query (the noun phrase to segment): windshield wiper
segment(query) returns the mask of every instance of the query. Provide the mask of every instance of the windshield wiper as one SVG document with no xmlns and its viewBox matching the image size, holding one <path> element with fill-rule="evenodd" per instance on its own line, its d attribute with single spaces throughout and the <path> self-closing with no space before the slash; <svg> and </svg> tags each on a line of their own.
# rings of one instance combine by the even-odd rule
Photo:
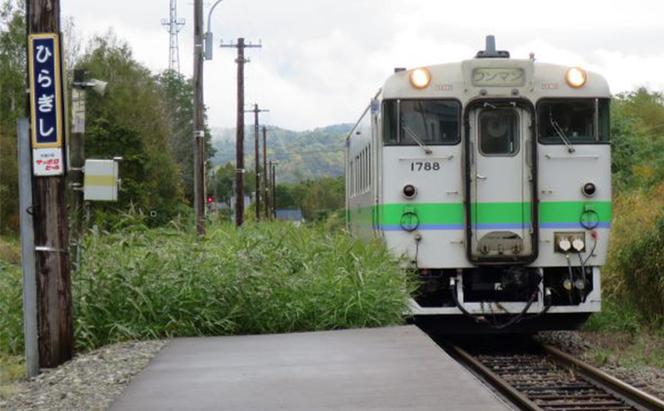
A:
<svg viewBox="0 0 664 411">
<path fill-rule="evenodd" d="M 560 126 L 553 118 L 553 117 L 550 111 L 550 123 L 554 130 L 566 146 L 568 150 L 569 154 L 575 152 L 575 150 L 571 143 L 568 139 L 564 132 L 564 131 Z"/>
<path fill-rule="evenodd" d="M 403 125 L 402 127 L 404 131 L 408 134 L 409 134 L 412 139 L 424 150 L 426 154 L 432 154 L 432 150 L 422 142 L 418 136 L 409 128 L 407 126 Z"/>
</svg>

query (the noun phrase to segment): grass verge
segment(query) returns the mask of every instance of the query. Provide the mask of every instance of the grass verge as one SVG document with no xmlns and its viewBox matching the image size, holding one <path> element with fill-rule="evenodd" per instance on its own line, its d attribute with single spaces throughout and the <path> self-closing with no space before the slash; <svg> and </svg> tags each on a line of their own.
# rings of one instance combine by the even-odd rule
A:
<svg viewBox="0 0 664 411">
<path fill-rule="evenodd" d="M 642 318 L 640 312 L 629 302 L 619 301 L 614 298 L 608 297 L 603 302 L 602 312 L 592 315 L 584 328 L 584 336 L 591 345 L 586 355 L 590 360 L 600 367 L 607 364 L 613 364 L 631 368 L 637 368 L 645 365 L 664 369 L 664 330 L 653 326 Z"/>
<path fill-rule="evenodd" d="M 354 240 L 343 232 L 329 233 L 319 228 L 276 223 L 246 226 L 239 230 L 229 226 L 211 226 L 205 239 L 198 239 L 194 233 L 174 226 L 156 229 L 134 226 L 115 233 L 93 232 L 86 238 L 81 270 L 73 275 L 76 338 L 78 349 L 85 350 L 124 340 L 188 336 L 271 333 L 382 326 L 402 323 L 402 318 L 412 286 L 395 261 L 381 244 Z M 20 274 L 9 269 L 10 274 L 0 281 L 0 341 L 7 354 L 19 354 L 22 349 Z"/>
</svg>

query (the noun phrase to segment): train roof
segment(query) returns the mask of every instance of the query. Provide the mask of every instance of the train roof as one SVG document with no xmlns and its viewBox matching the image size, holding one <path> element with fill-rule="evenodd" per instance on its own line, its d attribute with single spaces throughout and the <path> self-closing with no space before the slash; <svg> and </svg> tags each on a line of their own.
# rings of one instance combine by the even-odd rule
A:
<svg viewBox="0 0 664 411">
<path fill-rule="evenodd" d="M 566 98 L 606 98 L 610 97 L 610 90 L 607 81 L 598 73 L 586 71 L 587 79 L 582 87 L 574 88 L 567 83 L 565 78 L 570 66 L 541 63 L 531 59 L 512 59 L 503 56 L 495 58 L 487 57 L 471 59 L 460 62 L 425 66 L 431 76 L 430 85 L 419 90 L 411 85 L 410 76 L 414 69 L 396 72 L 386 80 L 381 93 L 383 99 L 408 98 L 455 98 L 463 103 L 479 97 L 487 98 L 524 97 L 532 101 L 547 97 Z"/>
</svg>

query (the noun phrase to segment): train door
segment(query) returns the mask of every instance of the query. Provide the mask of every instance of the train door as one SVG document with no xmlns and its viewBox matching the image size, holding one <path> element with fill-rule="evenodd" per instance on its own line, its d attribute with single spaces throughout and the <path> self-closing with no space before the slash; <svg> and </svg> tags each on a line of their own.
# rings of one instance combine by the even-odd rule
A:
<svg viewBox="0 0 664 411">
<path fill-rule="evenodd" d="M 534 257 L 533 196 L 533 172 L 531 127 L 532 117 L 529 111 L 514 104 L 495 105 L 486 103 L 469 112 L 468 124 L 469 128 L 467 149 L 469 198 L 467 214 L 469 221 L 467 225 L 469 244 L 468 254 L 471 261 L 477 263 L 512 263 L 522 261 L 531 261 Z"/>
</svg>

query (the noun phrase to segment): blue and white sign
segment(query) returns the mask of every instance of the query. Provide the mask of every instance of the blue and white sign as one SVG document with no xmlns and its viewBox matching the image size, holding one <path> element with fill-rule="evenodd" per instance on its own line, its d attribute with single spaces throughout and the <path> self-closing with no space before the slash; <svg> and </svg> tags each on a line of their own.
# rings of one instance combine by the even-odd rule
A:
<svg viewBox="0 0 664 411">
<path fill-rule="evenodd" d="M 48 33 L 46 34 L 33 34 L 29 36 L 29 69 L 31 98 L 30 98 L 32 127 L 33 171 L 35 175 L 45 176 L 60 175 L 64 174 L 63 141 L 64 126 L 61 67 L 61 59 L 58 34 Z"/>
</svg>

